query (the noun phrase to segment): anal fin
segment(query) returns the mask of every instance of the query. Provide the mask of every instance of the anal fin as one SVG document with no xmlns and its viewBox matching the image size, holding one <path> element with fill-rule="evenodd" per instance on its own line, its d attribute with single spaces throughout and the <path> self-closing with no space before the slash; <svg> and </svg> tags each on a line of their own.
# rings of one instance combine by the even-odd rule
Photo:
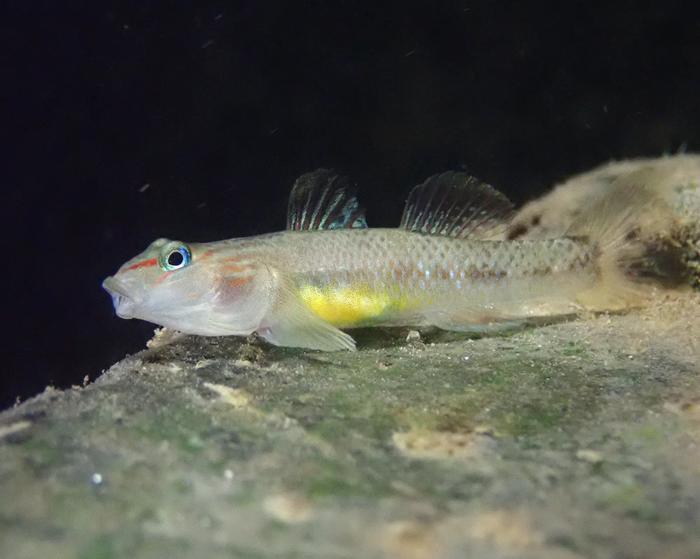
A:
<svg viewBox="0 0 700 559">
<path fill-rule="evenodd" d="M 473 333 L 498 332 L 516 328 L 534 320 L 575 314 L 580 309 L 573 300 L 577 283 L 573 282 L 572 290 L 564 289 L 558 293 L 549 292 L 544 296 L 535 284 L 525 283 L 515 290 L 510 297 L 504 296 L 497 298 L 492 294 L 481 300 L 476 296 L 470 301 L 454 300 L 442 302 L 439 306 L 424 313 L 425 322 L 444 330 Z"/>
<path fill-rule="evenodd" d="M 484 309 L 458 307 L 448 310 L 434 311 L 426 314 L 426 322 L 443 330 L 470 333 L 476 333 L 497 330 L 501 328 L 509 328 L 523 320 L 510 317 L 500 316 L 490 313 Z"/>
</svg>

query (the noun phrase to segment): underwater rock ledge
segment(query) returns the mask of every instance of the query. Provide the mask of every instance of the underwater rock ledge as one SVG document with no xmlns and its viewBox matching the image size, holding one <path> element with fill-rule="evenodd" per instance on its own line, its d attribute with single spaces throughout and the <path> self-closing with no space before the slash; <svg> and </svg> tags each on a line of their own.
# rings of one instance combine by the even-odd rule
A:
<svg viewBox="0 0 700 559">
<path fill-rule="evenodd" d="M 5 557 L 409 557 L 696 557 L 700 549 L 700 301 L 691 293 L 662 299 L 649 309 L 622 315 L 602 315 L 472 340 L 452 334 L 411 334 L 373 330 L 359 333 L 357 352 L 320 353 L 271 347 L 232 338 L 183 337 L 126 358 L 86 387 L 46 392 L 0 415 L 0 556 Z"/>
</svg>

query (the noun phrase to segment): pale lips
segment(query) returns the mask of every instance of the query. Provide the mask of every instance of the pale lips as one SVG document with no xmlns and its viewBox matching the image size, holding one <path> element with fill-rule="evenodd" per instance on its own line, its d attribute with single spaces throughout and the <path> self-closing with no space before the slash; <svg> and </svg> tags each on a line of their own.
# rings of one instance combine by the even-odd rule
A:
<svg viewBox="0 0 700 559">
<path fill-rule="evenodd" d="M 114 277 L 110 276 L 103 281 L 102 286 L 109 294 L 112 298 L 113 305 L 116 313 L 119 317 L 127 319 L 132 318 L 135 305 L 134 300 L 130 297 L 122 283 Z"/>
</svg>

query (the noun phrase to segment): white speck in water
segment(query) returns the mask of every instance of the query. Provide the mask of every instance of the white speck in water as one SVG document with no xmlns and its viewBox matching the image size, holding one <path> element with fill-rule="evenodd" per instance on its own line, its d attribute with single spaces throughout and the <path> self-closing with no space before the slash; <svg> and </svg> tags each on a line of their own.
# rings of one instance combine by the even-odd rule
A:
<svg viewBox="0 0 700 559">
<path fill-rule="evenodd" d="M 102 484 L 103 480 L 103 478 L 102 474 L 95 472 L 91 477 L 91 481 L 94 485 L 98 485 Z"/>
<path fill-rule="evenodd" d="M 145 183 L 145 184 L 141 186 L 138 190 L 139 193 L 143 193 L 151 187 L 150 183 Z"/>
<path fill-rule="evenodd" d="M 463 356 L 462 357 L 462 361 L 467 362 L 470 360 L 470 356 L 469 355 L 465 355 Z"/>
<path fill-rule="evenodd" d="M 225 479 L 230 481 L 233 480 L 234 476 L 234 472 L 230 469 L 225 469 L 223 473 Z"/>
</svg>

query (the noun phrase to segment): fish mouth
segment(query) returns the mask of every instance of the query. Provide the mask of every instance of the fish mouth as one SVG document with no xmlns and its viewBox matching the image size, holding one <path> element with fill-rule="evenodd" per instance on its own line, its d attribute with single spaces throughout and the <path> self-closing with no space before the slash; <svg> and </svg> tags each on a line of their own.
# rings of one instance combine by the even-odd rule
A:
<svg viewBox="0 0 700 559">
<path fill-rule="evenodd" d="M 134 311 L 136 303 L 128 293 L 125 287 L 120 281 L 115 278 L 110 276 L 103 281 L 102 286 L 112 298 L 113 305 L 116 313 L 120 318 L 130 319 L 134 317 Z"/>
</svg>

